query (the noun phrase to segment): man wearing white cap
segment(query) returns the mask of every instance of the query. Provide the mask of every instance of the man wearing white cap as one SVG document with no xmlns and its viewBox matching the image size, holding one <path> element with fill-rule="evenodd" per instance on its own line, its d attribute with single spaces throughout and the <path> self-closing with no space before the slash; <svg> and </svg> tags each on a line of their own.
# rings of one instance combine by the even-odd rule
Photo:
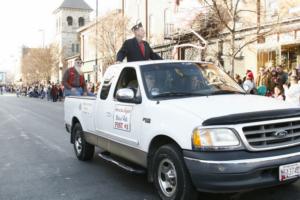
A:
<svg viewBox="0 0 300 200">
<path fill-rule="evenodd" d="M 117 56 L 117 62 L 122 62 L 125 57 L 127 57 L 127 61 L 130 62 L 134 61 L 153 60 L 160 60 L 162 59 L 158 54 L 154 53 L 149 44 L 145 41 L 143 39 L 145 35 L 145 32 L 143 28 L 142 23 L 139 23 L 135 25 L 130 29 L 133 31 L 135 37 L 131 39 L 126 40 L 123 44 L 120 50 L 118 51 Z"/>
</svg>

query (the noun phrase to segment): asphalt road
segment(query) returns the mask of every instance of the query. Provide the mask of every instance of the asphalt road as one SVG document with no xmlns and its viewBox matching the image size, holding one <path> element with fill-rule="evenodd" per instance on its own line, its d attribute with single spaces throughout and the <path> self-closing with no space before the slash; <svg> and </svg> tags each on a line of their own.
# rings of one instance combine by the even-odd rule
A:
<svg viewBox="0 0 300 200">
<path fill-rule="evenodd" d="M 114 200 L 159 200 L 152 185 L 146 181 L 146 175 L 137 175 L 131 174 L 107 162 L 96 156 L 100 149 L 97 149 L 94 158 L 91 162 L 84 162 L 78 161 L 73 152 L 73 147 L 69 141 L 69 136 L 64 129 L 63 110 L 63 103 L 55 103 L 44 100 L 6 95 L 7 96 L 0 96 L 0 200 L 39 200 L 48 199 L 71 200 L 105 199 Z M 300 181 L 292 185 L 259 190 L 232 195 L 220 195 L 200 194 L 201 200 L 223 200 L 227 199 L 242 200 L 300 200 Z"/>
</svg>

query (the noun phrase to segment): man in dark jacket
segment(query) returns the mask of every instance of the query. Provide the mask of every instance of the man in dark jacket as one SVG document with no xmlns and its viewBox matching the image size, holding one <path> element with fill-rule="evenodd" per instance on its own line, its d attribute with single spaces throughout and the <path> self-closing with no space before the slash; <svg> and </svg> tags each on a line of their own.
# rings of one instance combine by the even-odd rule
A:
<svg viewBox="0 0 300 200">
<path fill-rule="evenodd" d="M 162 58 L 157 54 L 153 52 L 153 51 L 147 42 L 143 40 L 144 36 L 145 36 L 145 32 L 141 23 L 139 23 L 134 26 L 133 26 L 131 30 L 132 30 L 135 36 L 134 38 L 126 40 L 123 44 L 120 50 L 118 51 L 117 56 L 117 62 L 122 62 L 125 57 L 127 57 L 127 62 L 137 61 L 150 60 L 148 59 L 155 60 L 161 60 Z"/>
</svg>

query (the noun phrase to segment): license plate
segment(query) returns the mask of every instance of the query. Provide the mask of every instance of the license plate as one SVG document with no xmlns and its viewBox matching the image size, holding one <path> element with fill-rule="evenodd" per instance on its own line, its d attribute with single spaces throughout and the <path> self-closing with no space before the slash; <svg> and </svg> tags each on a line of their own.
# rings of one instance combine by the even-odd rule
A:
<svg viewBox="0 0 300 200">
<path fill-rule="evenodd" d="M 279 179 L 280 181 L 284 181 L 290 179 L 295 178 L 300 176 L 300 163 L 293 163 L 295 164 L 291 164 L 280 166 L 279 169 Z"/>
</svg>

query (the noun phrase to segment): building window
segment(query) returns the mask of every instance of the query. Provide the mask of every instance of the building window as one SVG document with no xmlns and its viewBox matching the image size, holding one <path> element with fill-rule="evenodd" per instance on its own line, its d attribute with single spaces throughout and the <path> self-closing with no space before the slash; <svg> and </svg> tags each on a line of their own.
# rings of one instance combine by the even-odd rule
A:
<svg viewBox="0 0 300 200">
<path fill-rule="evenodd" d="M 78 20 L 79 27 L 80 27 L 85 25 L 85 21 L 83 17 L 80 17 Z"/>
<path fill-rule="evenodd" d="M 72 44 L 72 53 L 76 52 L 75 51 L 75 44 Z"/>
<path fill-rule="evenodd" d="M 70 16 L 68 16 L 67 19 L 68 26 L 72 26 L 73 24 L 73 18 Z"/>
<path fill-rule="evenodd" d="M 76 44 L 76 53 L 79 53 L 80 48 L 79 50 L 79 44 Z"/>
</svg>

